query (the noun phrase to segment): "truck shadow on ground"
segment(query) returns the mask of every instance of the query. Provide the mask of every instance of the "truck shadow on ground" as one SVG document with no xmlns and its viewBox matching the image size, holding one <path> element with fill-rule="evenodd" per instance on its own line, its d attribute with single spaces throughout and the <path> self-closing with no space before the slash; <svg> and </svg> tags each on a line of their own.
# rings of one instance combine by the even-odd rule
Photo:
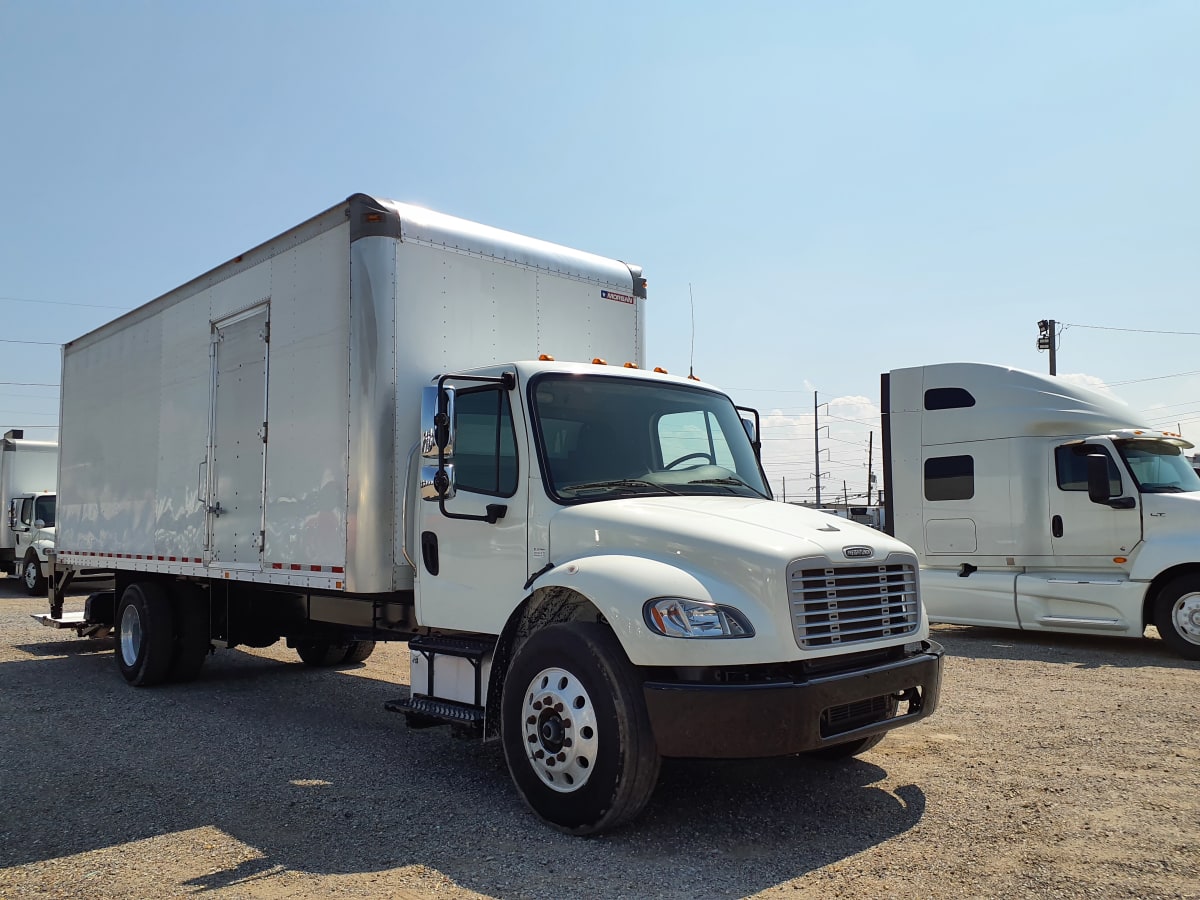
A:
<svg viewBox="0 0 1200 900">
<path fill-rule="evenodd" d="M 931 637 L 944 645 L 947 655 L 981 659 L 1012 660 L 1035 660 L 1087 669 L 1103 667 L 1135 669 L 1149 667 L 1177 669 L 1194 669 L 1200 666 L 1200 662 L 1186 660 L 1171 651 L 1151 628 L 1147 637 L 1135 638 L 1036 632 L 978 626 L 936 625 L 931 629 Z"/>
<path fill-rule="evenodd" d="M 224 869 L 196 859 L 185 883 L 192 890 L 212 890 L 258 880 L 286 871 L 323 875 L 382 872 L 417 865 L 436 870 L 466 888 L 496 896 L 638 896 L 651 869 L 663 876 L 648 883 L 678 885 L 676 896 L 740 897 L 861 852 L 915 826 L 925 813 L 925 794 L 915 785 L 884 789 L 885 771 L 865 760 L 835 764 L 804 760 L 665 762 L 657 791 L 641 819 L 621 830 L 591 839 L 565 836 L 535 820 L 514 791 L 498 745 L 455 740 L 443 729 L 408 731 L 402 719 L 382 707 L 405 687 L 235 652 L 220 653 L 194 683 L 133 691 L 116 674 L 110 657 L 70 639 L 34 644 L 36 657 L 0 665 L 0 712 L 11 725 L 0 736 L 0 775 L 6 811 L 0 867 L 36 863 L 202 828 L 215 828 L 253 849 L 254 857 Z M 516 856 L 545 859 L 534 880 L 505 863 Z"/>
</svg>

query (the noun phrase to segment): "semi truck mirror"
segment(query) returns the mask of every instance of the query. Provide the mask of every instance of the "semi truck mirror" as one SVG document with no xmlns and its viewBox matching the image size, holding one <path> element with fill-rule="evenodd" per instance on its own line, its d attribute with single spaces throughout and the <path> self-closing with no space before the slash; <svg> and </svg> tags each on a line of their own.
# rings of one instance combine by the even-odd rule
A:
<svg viewBox="0 0 1200 900">
<path fill-rule="evenodd" d="M 447 464 L 441 469 L 435 464 L 422 466 L 420 476 L 420 495 L 423 500 L 436 502 L 443 498 L 451 500 L 456 494 L 453 464 Z"/>
<path fill-rule="evenodd" d="M 436 386 L 431 385 L 424 388 L 422 398 L 421 439 L 421 456 L 426 459 L 438 459 L 439 455 L 448 460 L 454 456 L 454 388 L 447 386 L 439 390 Z"/>
<path fill-rule="evenodd" d="M 1107 504 L 1112 497 L 1109 476 L 1108 458 L 1105 454 L 1094 453 L 1087 456 L 1088 495 L 1091 502 L 1099 504 Z"/>
</svg>

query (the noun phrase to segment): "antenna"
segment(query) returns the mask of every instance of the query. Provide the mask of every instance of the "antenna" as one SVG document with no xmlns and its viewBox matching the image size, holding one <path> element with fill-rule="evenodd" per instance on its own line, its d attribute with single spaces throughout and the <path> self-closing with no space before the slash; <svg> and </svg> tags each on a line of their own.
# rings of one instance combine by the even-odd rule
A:
<svg viewBox="0 0 1200 900">
<path fill-rule="evenodd" d="M 689 297 L 691 316 L 691 341 L 689 353 L 689 378 L 694 378 L 694 349 L 695 327 L 694 299 L 692 291 L 692 285 L 689 281 Z"/>
</svg>

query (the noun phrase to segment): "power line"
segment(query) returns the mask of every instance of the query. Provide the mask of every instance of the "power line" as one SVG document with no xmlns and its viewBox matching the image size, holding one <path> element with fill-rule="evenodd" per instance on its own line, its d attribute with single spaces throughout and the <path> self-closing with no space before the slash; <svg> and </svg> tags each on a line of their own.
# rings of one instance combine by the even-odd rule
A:
<svg viewBox="0 0 1200 900">
<path fill-rule="evenodd" d="M 39 345 L 54 346 L 58 347 L 63 346 L 61 342 L 34 341 L 28 340 L 4 339 L 0 339 L 0 342 L 6 343 L 30 345 Z"/>
<path fill-rule="evenodd" d="M 1200 332 L 1157 330 L 1140 329 L 1117 327 L 1088 325 L 1075 323 L 1060 323 L 1063 329 L 1072 327 L 1099 330 L 1129 332 L 1168 335 L 1200 336 Z"/>
<path fill-rule="evenodd" d="M 128 306 L 118 306 L 65 301 L 41 300 L 9 296 L 0 296 L 0 301 L 6 301 L 39 304 L 40 305 L 58 305 L 104 309 L 129 310 Z"/>
<path fill-rule="evenodd" d="M 1170 375 L 1158 376 L 1140 379 L 1135 379 L 1110 383 L 1109 386 L 1111 387 L 1172 378 L 1200 375 L 1200 371 L 1192 371 L 1190 372 L 1178 373 Z"/>
</svg>

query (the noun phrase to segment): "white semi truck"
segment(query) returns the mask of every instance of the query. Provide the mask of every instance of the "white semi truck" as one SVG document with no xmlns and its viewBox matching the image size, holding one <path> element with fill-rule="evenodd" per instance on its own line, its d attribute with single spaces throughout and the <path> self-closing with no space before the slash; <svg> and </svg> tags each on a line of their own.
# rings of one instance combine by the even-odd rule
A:
<svg viewBox="0 0 1200 900">
<path fill-rule="evenodd" d="M 882 376 L 886 519 L 890 532 L 915 547 L 921 562 L 923 594 L 931 620 L 949 623 L 1140 637 L 1151 624 L 1174 651 L 1187 659 L 1200 659 L 1200 480 L 1183 453 L 1193 445 L 1177 434 L 1150 428 L 1123 402 L 1057 378 L 992 365 L 953 363 L 895 370 Z"/>
<path fill-rule="evenodd" d="M 10 429 L 0 440 L 0 495 L 7 504 L 8 514 L 7 526 L 0 531 L 0 569 L 11 575 L 19 576 L 30 595 L 45 595 L 48 553 L 54 549 L 58 443 L 51 441 L 25 439 L 23 429 Z"/>
<path fill-rule="evenodd" d="M 74 571 L 104 567 L 115 571 L 116 593 L 90 596 L 81 623 L 115 630 L 117 669 L 137 687 L 194 677 L 212 647 L 266 646 L 282 638 L 313 666 L 362 661 L 380 639 L 409 642 L 411 693 L 388 705 L 415 726 L 450 725 L 457 734 L 501 741 L 514 783 L 536 814 L 568 833 L 590 833 L 628 821 L 646 804 L 665 757 L 850 756 L 876 744 L 887 730 L 923 719 L 938 705 L 942 648 L 929 641 L 912 550 L 885 534 L 772 500 L 758 458 L 755 417 L 710 385 L 644 368 L 644 280 L 638 267 L 394 202 L 356 196 L 63 347 L 58 560 L 47 624 L 63 620 L 61 589 Z"/>
</svg>

